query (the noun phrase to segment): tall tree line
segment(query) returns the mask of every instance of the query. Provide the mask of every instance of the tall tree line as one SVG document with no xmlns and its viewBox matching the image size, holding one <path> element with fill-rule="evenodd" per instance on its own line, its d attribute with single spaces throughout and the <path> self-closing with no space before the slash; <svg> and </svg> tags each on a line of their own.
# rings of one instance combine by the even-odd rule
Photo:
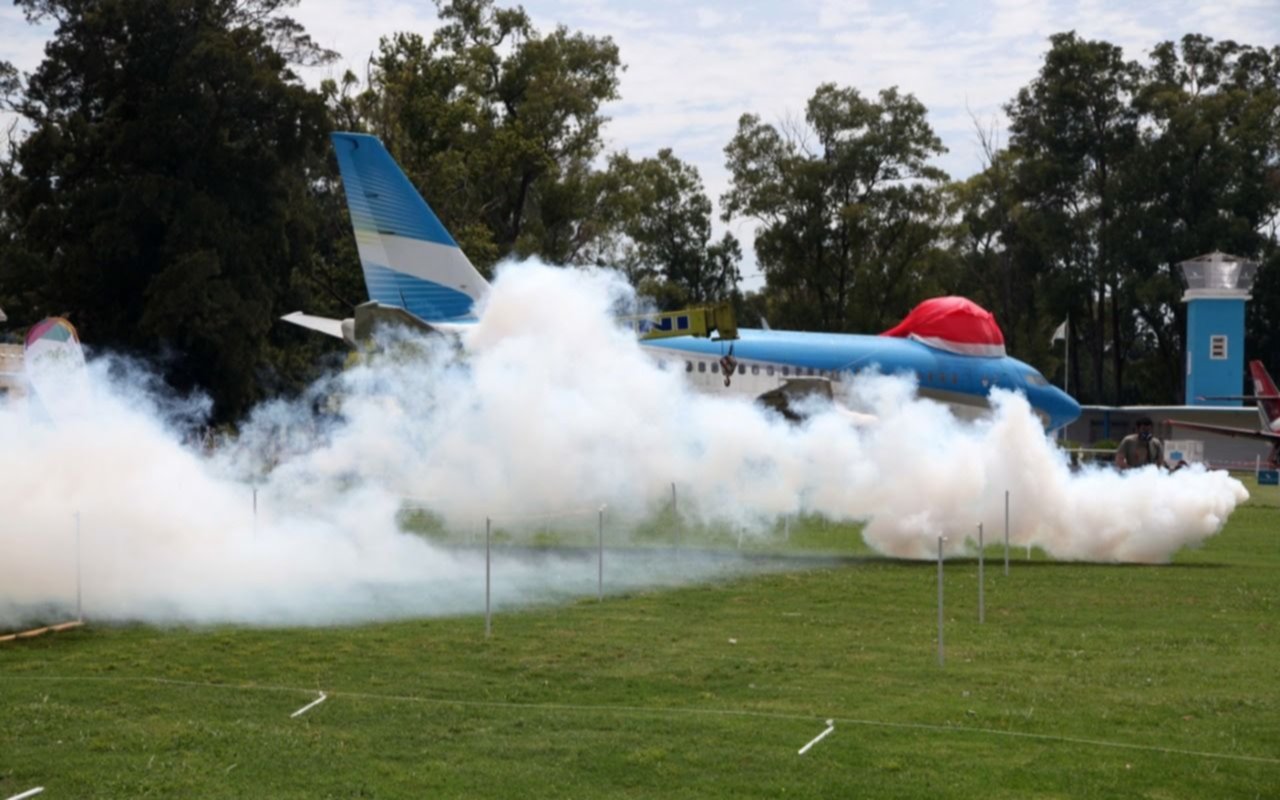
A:
<svg viewBox="0 0 1280 800">
<path fill-rule="evenodd" d="M 325 342 L 275 323 L 280 314 L 300 308 L 343 316 L 364 292 L 326 132 L 335 129 L 367 131 L 383 140 L 482 272 L 509 256 L 618 267 L 661 308 L 731 299 L 743 318 L 796 329 L 869 332 L 889 327 L 925 296 L 965 293 L 995 312 L 1013 351 L 1091 402 L 1175 402 L 1180 396 L 1184 344 L 1177 262 L 1215 248 L 1266 262 L 1249 308 L 1249 353 L 1280 366 L 1280 282 L 1280 52 L 1192 35 L 1156 47 L 1145 63 L 1129 60 L 1117 46 L 1064 33 L 1051 37 L 1041 69 L 1006 105 L 1011 137 L 1004 148 L 984 131 L 985 168 L 956 182 L 932 164 L 943 148 L 917 98 L 895 87 L 871 94 L 829 82 L 816 87 L 800 118 L 767 123 L 747 108 L 724 152 L 732 183 L 720 202 L 722 221 L 752 220 L 764 288 L 744 296 L 738 290 L 742 249 L 732 234 L 715 235 L 713 205 L 696 170 L 668 148 L 651 155 L 604 151 L 604 106 L 618 97 L 622 55 L 612 40 L 566 29 L 538 30 L 523 9 L 484 0 L 437 0 L 441 24 L 431 36 L 391 31 L 371 57 L 367 73 L 307 88 L 295 69 L 331 59 L 287 13 L 294 0 L 15 0 L 30 18 L 57 23 L 43 63 L 27 76 L 0 62 L 0 100 L 24 120 L 0 162 L 0 303 L 16 324 L 67 312 L 93 345 L 149 357 L 175 389 L 208 391 L 220 419 L 234 419 L 261 397 L 302 386 L 324 361 Z M 1069 316 L 1070 377 L 1051 334 Z"/>
</svg>

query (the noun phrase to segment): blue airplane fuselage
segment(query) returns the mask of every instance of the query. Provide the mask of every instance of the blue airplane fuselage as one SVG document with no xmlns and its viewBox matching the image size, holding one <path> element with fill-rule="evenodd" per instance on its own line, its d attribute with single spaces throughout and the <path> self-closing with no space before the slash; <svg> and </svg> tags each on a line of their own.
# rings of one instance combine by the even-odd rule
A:
<svg viewBox="0 0 1280 800">
<path fill-rule="evenodd" d="M 925 345 L 912 339 L 871 335 L 739 329 L 739 338 L 732 342 L 692 337 L 678 337 L 645 341 L 644 348 L 665 359 L 684 358 L 686 371 L 699 375 L 714 375 L 701 382 L 712 388 L 721 377 L 718 359 L 729 352 L 730 343 L 738 365 L 732 380 L 744 384 L 744 392 L 779 385 L 783 380 L 796 377 L 824 377 L 839 381 L 864 370 L 874 369 L 887 374 L 912 373 L 916 379 L 922 395 L 956 405 L 985 410 L 992 387 L 1023 392 L 1048 429 L 1057 429 L 1080 417 L 1080 406 L 1071 396 L 1049 383 L 1035 368 L 1014 358 L 959 355 Z"/>
</svg>

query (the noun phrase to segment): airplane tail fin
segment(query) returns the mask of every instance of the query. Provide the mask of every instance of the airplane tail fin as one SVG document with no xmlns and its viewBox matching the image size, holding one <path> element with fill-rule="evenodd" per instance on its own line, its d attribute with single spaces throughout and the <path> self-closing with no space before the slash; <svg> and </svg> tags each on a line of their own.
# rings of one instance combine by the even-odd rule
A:
<svg viewBox="0 0 1280 800">
<path fill-rule="evenodd" d="M 1263 425 L 1267 430 L 1276 431 L 1280 426 L 1280 393 L 1262 361 L 1254 359 L 1250 361 L 1249 367 L 1260 414 L 1263 419 Z"/>
<path fill-rule="evenodd" d="M 382 305 L 403 308 L 425 322 L 464 322 L 475 319 L 475 304 L 489 287 L 376 136 L 336 131 L 331 136 L 337 157 L 369 298 Z"/>
</svg>

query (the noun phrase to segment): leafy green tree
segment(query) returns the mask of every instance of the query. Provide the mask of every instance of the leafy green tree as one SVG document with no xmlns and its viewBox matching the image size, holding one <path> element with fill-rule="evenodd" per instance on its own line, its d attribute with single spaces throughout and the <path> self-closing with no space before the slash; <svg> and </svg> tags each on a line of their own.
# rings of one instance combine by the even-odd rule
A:
<svg viewBox="0 0 1280 800">
<path fill-rule="evenodd" d="M 283 11 L 291 0 L 17 0 L 31 19 L 57 22 L 43 62 L 18 90 L 11 105 L 31 126 L 3 173 L 3 210 L 14 227 L 1 281 L 19 297 L 20 314 L 28 318 L 67 311 L 94 345 L 152 356 L 164 354 L 164 375 L 180 391 L 200 387 L 212 393 L 220 418 L 240 414 L 261 392 L 261 374 L 270 372 L 268 336 L 294 279 L 294 273 L 311 261 L 317 221 L 311 177 L 324 173 L 326 114 L 322 96 L 305 88 L 289 66 L 328 58 Z"/>
<path fill-rule="evenodd" d="M 947 175 L 927 162 L 945 150 L 925 119 L 925 107 L 911 95 L 887 88 L 874 100 L 865 99 L 857 90 L 824 83 L 807 103 L 804 122 L 775 127 L 750 114 L 743 115 L 726 152 L 732 183 L 722 200 L 726 220 L 739 215 L 759 221 L 755 248 L 766 282 L 772 323 L 780 326 L 837 331 L 890 327 L 923 296 L 938 291 L 937 277 L 944 265 L 939 253 L 944 208 L 940 185 Z"/>
<path fill-rule="evenodd" d="M 1146 68 L 1125 59 L 1117 46 L 1066 33 L 1055 35 L 1039 76 L 1009 104 L 1012 134 L 1009 157 L 1016 165 L 1001 248 L 1029 267 L 1023 283 L 1041 287 L 1048 307 L 1072 317 L 1073 385 L 1084 400 L 1117 402 L 1175 402 L 1180 399 L 1185 359 L 1185 316 L 1178 262 L 1217 249 L 1259 259 L 1274 250 L 1276 216 L 1280 209 L 1280 108 L 1277 52 L 1193 35 L 1157 46 Z M 1267 340 L 1269 324 L 1280 316 L 1264 272 L 1250 312 L 1249 339 L 1253 347 Z"/>
<path fill-rule="evenodd" d="M 1124 179 L 1137 151 L 1140 118 L 1132 103 L 1142 72 L 1136 62 L 1126 61 L 1120 48 L 1105 42 L 1082 40 L 1073 32 L 1054 35 L 1039 75 L 1005 108 L 1010 117 L 1011 145 L 1018 166 L 1016 198 L 1021 207 L 1020 229 L 1059 291 L 1070 298 L 1072 351 L 1081 355 L 1073 360 L 1072 383 L 1083 398 L 1095 401 L 1117 398 L 1118 387 L 1123 384 L 1124 350 L 1134 325 L 1124 312 L 1133 291 L 1122 263 L 1120 242 L 1131 232 L 1124 220 Z M 1088 365 L 1089 383 L 1081 385 L 1081 364 Z M 1113 381 L 1105 381 L 1109 350 Z M 1082 334 L 1087 347 L 1077 347 L 1076 335 Z"/>
<path fill-rule="evenodd" d="M 1185 364 L 1185 305 L 1180 302 L 1181 286 L 1177 263 L 1216 250 L 1261 260 L 1275 250 L 1275 222 L 1280 209 L 1280 48 L 1265 49 L 1188 34 L 1179 43 L 1165 42 L 1155 48 L 1134 105 L 1144 114 L 1143 157 L 1132 183 L 1143 199 L 1126 255 L 1138 275 L 1133 305 L 1151 341 L 1151 379 L 1162 395 L 1180 396 Z M 1280 307 L 1269 288 L 1275 279 L 1264 269 L 1249 309 L 1248 351 L 1260 357 L 1280 358 L 1280 349 L 1259 347 L 1272 339 L 1270 324 L 1280 319 Z"/>
<path fill-rule="evenodd" d="M 1022 216 L 1015 200 L 1017 163 L 1013 151 L 996 149 L 990 131 L 979 130 L 987 165 L 981 172 L 948 186 L 949 214 L 952 221 L 948 228 L 949 253 L 955 261 L 951 291 L 969 297 L 995 314 L 1005 336 L 1007 350 L 1040 367 L 1046 375 L 1053 375 L 1059 363 L 1051 335 L 1067 313 L 1068 305 L 1050 285 L 1050 277 L 1043 273 L 1020 228 Z"/>
<path fill-rule="evenodd" d="M 668 309 L 729 299 L 735 295 L 741 251 L 735 236 L 727 232 L 717 241 L 712 241 L 712 206 L 696 169 L 675 157 L 670 149 L 662 149 L 656 157 L 636 160 L 624 153 L 610 157 L 608 207 L 621 239 L 613 259 L 605 259 L 602 263 L 619 266 L 641 290 L 657 298 L 660 307 Z"/>
<path fill-rule="evenodd" d="M 370 85 L 360 99 L 360 116 L 370 132 L 380 136 L 470 257 L 483 271 L 507 254 L 538 255 L 557 264 L 589 260 L 592 245 L 603 232 L 597 217 L 605 180 L 590 164 L 601 151 L 602 103 L 617 98 L 619 50 L 609 38 L 591 37 L 559 27 L 547 35 L 536 30 L 523 8 L 500 9 L 490 0 L 437 0 L 443 24 L 428 42 L 414 33 L 398 33 L 384 39 L 370 66 Z"/>
</svg>

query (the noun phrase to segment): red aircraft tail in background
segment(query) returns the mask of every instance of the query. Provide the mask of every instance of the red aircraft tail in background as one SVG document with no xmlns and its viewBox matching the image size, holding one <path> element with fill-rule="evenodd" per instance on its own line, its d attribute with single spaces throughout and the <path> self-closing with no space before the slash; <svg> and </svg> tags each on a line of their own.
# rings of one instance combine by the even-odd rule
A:
<svg viewBox="0 0 1280 800">
<path fill-rule="evenodd" d="M 1273 446 L 1267 460 L 1272 468 L 1280 467 L 1280 392 L 1262 362 L 1256 359 L 1250 361 L 1249 367 L 1255 393 L 1251 395 L 1217 396 L 1203 397 L 1199 399 L 1236 400 L 1256 400 L 1261 426 L 1255 430 L 1186 421 L 1168 420 L 1169 424 L 1176 427 L 1205 431 L 1227 436 L 1249 438 L 1269 442 Z"/>
</svg>

